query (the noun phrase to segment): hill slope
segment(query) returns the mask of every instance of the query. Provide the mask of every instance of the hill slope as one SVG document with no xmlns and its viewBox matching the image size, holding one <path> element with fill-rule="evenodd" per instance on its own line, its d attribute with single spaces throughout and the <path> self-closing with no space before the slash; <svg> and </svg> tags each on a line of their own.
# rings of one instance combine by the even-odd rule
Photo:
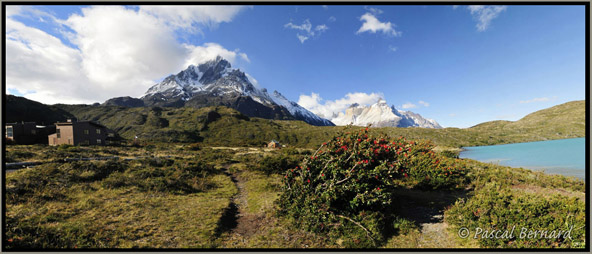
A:
<svg viewBox="0 0 592 254">
<path fill-rule="evenodd" d="M 18 96 L 6 95 L 5 97 L 6 113 L 5 117 L 7 123 L 24 121 L 25 122 L 35 122 L 42 125 L 49 125 L 59 121 L 65 121 L 69 118 L 73 118 L 73 115 L 55 106 L 47 105 Z"/>
<path fill-rule="evenodd" d="M 486 136 L 491 136 L 495 143 L 510 143 L 572 138 L 581 137 L 585 137 L 586 124 L 585 120 L 586 114 L 586 105 L 584 100 L 568 102 L 532 113 L 515 122 L 509 121 L 496 121 L 486 122 L 472 127 L 467 130 Z"/>
</svg>

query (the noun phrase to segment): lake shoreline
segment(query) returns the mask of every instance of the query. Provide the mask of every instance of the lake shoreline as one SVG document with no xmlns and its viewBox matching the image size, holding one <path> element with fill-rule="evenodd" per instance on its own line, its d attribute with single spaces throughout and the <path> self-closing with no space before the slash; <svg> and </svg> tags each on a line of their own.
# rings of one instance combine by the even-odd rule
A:
<svg viewBox="0 0 592 254">
<path fill-rule="evenodd" d="M 565 139 L 529 142 L 488 146 L 466 147 L 459 153 L 459 158 L 464 159 L 471 159 L 485 163 L 489 163 L 502 166 L 506 166 L 514 168 L 523 168 L 535 171 L 541 171 L 550 174 L 558 174 L 566 176 L 572 176 L 581 179 L 585 179 L 585 144 L 586 138 L 572 138 Z"/>
</svg>

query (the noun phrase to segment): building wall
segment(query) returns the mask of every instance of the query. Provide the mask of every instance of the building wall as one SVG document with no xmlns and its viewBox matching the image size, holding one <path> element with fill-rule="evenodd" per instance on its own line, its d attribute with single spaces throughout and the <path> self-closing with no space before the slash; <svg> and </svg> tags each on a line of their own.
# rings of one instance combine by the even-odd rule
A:
<svg viewBox="0 0 592 254">
<path fill-rule="evenodd" d="M 43 143 L 45 139 L 41 130 L 37 128 L 35 122 L 26 122 L 24 123 L 9 123 L 5 125 L 5 137 L 9 140 L 11 140 L 18 144 L 26 144 Z M 12 137 L 8 137 L 9 129 L 12 129 Z"/>
<path fill-rule="evenodd" d="M 96 125 L 89 122 L 75 122 L 74 125 L 74 139 L 76 145 L 106 145 L 107 129 Z M 100 133 L 97 133 L 97 130 L 100 130 Z M 86 129 L 89 132 L 85 132 Z"/>
<path fill-rule="evenodd" d="M 57 125 L 56 128 L 56 133 L 54 137 L 54 134 L 48 136 L 50 146 L 51 145 L 60 145 L 65 144 L 74 145 L 73 126 L 71 125 Z"/>
</svg>

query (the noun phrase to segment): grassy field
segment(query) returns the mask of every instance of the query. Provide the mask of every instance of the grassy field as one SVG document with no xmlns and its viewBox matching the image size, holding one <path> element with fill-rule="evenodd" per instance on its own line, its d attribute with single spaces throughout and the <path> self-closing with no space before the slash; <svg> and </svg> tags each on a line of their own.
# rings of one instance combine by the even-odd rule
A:
<svg viewBox="0 0 592 254">
<path fill-rule="evenodd" d="M 38 248 L 50 249 L 75 248 L 88 249 L 107 248 L 350 248 L 348 235 L 315 233 L 294 227 L 291 218 L 276 215 L 276 201 L 282 192 L 281 185 L 284 170 L 295 165 L 315 151 L 306 149 L 276 149 L 245 147 L 205 147 L 201 145 L 185 143 L 154 143 L 139 147 L 7 146 L 6 157 L 13 161 L 47 161 L 48 163 L 6 174 L 6 233 L 4 244 L 6 250 Z M 470 170 L 466 177 L 469 184 L 462 190 L 442 191 L 402 188 L 396 190 L 398 209 L 391 211 L 398 219 L 393 222 L 393 232 L 377 247 L 384 248 L 479 248 L 483 247 L 504 248 L 580 248 L 585 245 L 584 184 L 581 180 L 466 160 L 459 160 Z M 573 241 L 488 241 L 481 239 L 461 239 L 457 233 L 461 226 L 506 228 L 514 224 L 528 227 L 545 226 L 556 228 L 574 224 Z M 54 158 L 118 156 L 119 160 L 71 162 L 51 162 Z"/>
</svg>

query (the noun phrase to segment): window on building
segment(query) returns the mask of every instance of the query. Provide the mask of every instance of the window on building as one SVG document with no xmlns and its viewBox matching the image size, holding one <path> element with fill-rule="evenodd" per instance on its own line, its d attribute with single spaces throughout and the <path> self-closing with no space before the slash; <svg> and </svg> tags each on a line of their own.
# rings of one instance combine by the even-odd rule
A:
<svg viewBox="0 0 592 254">
<path fill-rule="evenodd" d="M 61 138 L 61 136 L 60 129 L 56 129 L 57 138 Z"/>
<path fill-rule="evenodd" d="M 6 136 L 10 138 L 14 137 L 13 136 L 13 130 L 12 126 L 8 127 L 6 129 Z"/>
<path fill-rule="evenodd" d="M 89 130 L 85 129 L 84 132 L 84 134 L 88 135 L 89 134 Z"/>
<path fill-rule="evenodd" d="M 96 129 L 96 134 L 101 134 L 101 130 L 100 129 Z"/>
<path fill-rule="evenodd" d="M 89 140 L 84 140 L 82 143 L 82 145 L 89 145 L 90 144 Z"/>
<path fill-rule="evenodd" d="M 97 139 L 97 144 L 101 144 L 102 142 L 102 140 L 101 139 Z"/>
</svg>

